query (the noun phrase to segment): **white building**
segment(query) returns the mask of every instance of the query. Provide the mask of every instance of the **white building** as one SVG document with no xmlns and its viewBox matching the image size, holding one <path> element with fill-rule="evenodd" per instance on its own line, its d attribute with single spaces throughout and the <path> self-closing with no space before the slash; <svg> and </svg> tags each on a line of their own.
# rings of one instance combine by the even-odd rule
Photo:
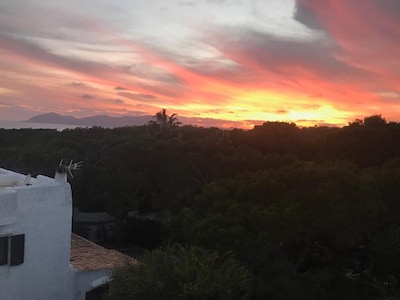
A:
<svg viewBox="0 0 400 300">
<path fill-rule="evenodd" d="M 89 299 L 94 292 L 89 292 L 104 285 L 109 280 L 113 268 L 129 263 L 135 263 L 134 260 L 116 251 L 105 249 L 76 235 L 71 235 L 72 213 L 72 198 L 70 185 L 66 182 L 66 174 L 62 171 L 56 174 L 55 179 L 39 175 L 35 178 L 16 173 L 0 168 L 0 300 L 7 300 L 73 300 Z"/>
</svg>

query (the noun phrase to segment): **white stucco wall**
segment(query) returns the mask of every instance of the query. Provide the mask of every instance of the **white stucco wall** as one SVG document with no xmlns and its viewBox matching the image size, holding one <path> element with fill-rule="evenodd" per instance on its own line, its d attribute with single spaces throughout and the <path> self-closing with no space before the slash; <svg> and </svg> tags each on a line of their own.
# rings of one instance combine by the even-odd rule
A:
<svg viewBox="0 0 400 300">
<path fill-rule="evenodd" d="M 1 199 L 0 206 L 0 235 L 2 235 L 3 231 L 6 235 L 8 230 L 9 230 L 8 225 L 12 225 L 11 224 L 16 222 L 17 200 L 17 193 L 14 191 L 2 192 L 0 189 L 0 195 Z"/>
<path fill-rule="evenodd" d="M 0 214 L 0 236 L 20 234 L 25 234 L 25 256 L 23 264 L 16 266 L 0 266 L 0 300 L 51 300 L 55 299 L 64 300 L 73 299 L 72 293 L 73 279 L 70 268 L 71 221 L 72 217 L 72 202 L 71 189 L 69 183 L 57 183 L 52 179 L 41 176 L 29 186 L 6 187 L 0 190 L 0 212 L 4 207 L 15 220 L 7 219 L 6 212 Z M 6 224 L 1 224 L 2 218 Z"/>
</svg>

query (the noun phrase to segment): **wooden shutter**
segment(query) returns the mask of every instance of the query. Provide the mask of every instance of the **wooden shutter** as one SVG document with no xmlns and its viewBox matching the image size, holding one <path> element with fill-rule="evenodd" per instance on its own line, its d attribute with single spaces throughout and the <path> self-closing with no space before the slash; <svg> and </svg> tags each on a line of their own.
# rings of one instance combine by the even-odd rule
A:
<svg viewBox="0 0 400 300">
<path fill-rule="evenodd" d="M 26 235 L 22 234 L 21 235 L 17 235 L 13 236 L 10 237 L 11 247 L 11 249 L 10 266 L 14 266 L 22 264 L 24 261 L 24 252 L 25 236 Z"/>
</svg>

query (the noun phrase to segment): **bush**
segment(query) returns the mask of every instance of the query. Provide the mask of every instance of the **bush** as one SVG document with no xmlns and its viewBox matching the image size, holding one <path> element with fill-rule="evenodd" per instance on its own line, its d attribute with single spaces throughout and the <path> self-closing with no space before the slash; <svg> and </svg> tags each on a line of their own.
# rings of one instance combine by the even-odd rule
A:
<svg viewBox="0 0 400 300">
<path fill-rule="evenodd" d="M 249 299 L 252 276 L 249 271 L 239 264 L 231 254 L 227 253 L 223 255 L 193 246 L 185 247 L 178 245 L 174 245 L 161 249 L 157 249 L 145 254 L 139 265 L 125 267 L 114 272 L 106 300 L 112 300 L 149 299 L 153 300 L 184 299 L 198 300 L 217 299 Z"/>
</svg>

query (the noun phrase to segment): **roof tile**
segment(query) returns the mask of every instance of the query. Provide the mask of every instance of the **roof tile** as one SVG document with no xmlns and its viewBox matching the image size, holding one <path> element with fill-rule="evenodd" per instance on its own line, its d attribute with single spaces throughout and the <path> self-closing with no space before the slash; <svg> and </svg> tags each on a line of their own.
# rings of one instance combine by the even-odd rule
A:
<svg viewBox="0 0 400 300">
<path fill-rule="evenodd" d="M 115 250 L 110 250 L 102 247 L 76 234 L 72 234 L 71 239 L 71 252 L 70 261 L 73 267 L 78 271 L 87 271 L 105 269 L 111 269 L 123 266 L 129 264 L 135 264 L 138 262 L 134 258 L 130 257 Z"/>
</svg>

